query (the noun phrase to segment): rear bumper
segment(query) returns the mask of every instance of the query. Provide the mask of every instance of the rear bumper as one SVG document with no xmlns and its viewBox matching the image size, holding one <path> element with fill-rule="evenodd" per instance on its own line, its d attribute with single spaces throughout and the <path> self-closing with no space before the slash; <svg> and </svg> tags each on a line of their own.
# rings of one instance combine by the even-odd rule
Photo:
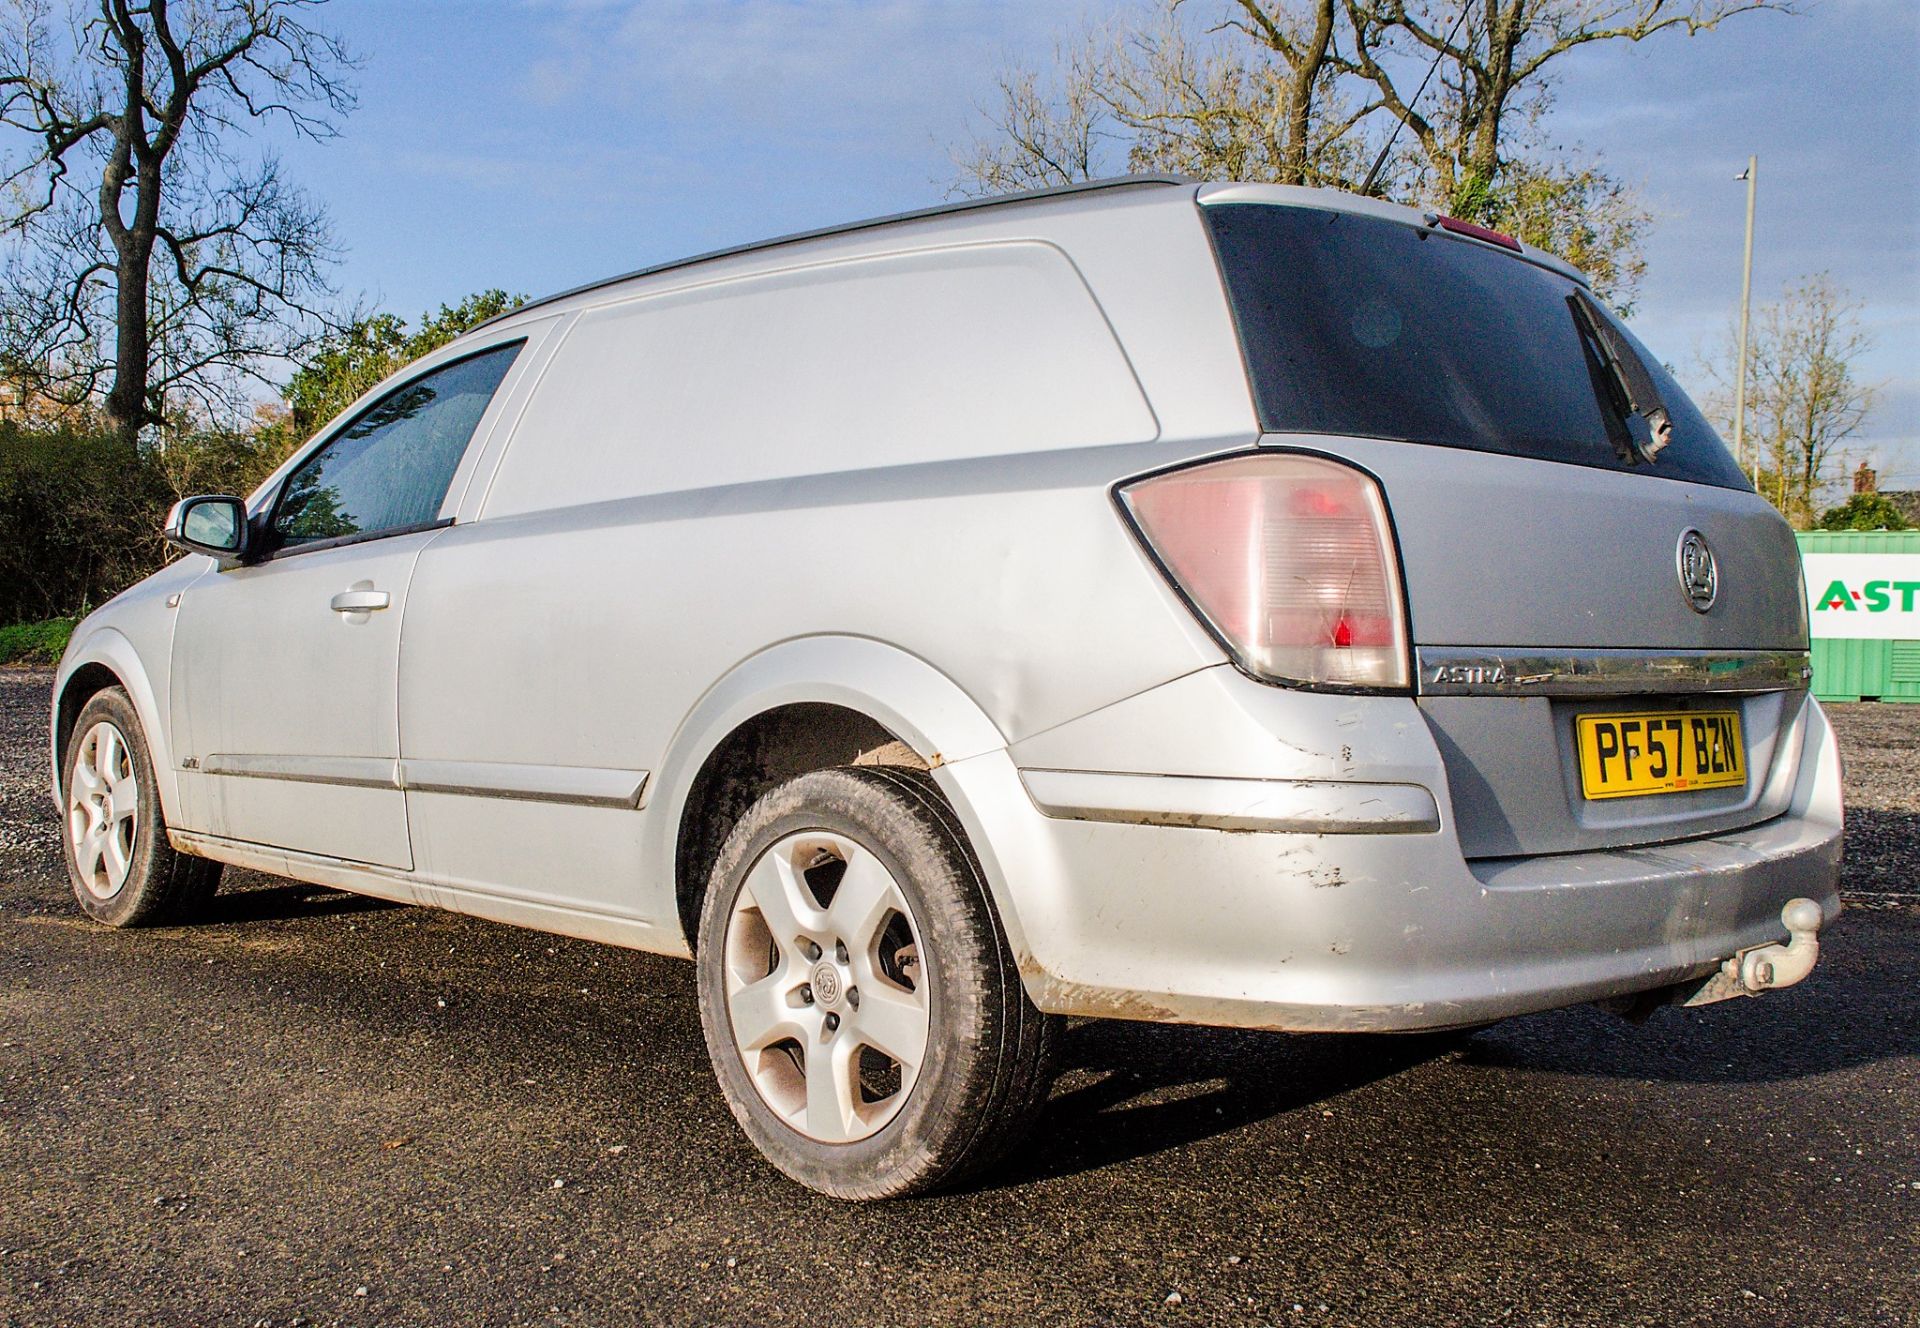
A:
<svg viewBox="0 0 1920 1328">
<path fill-rule="evenodd" d="M 1180 697 L 1124 704 L 1083 732 L 958 762 L 939 773 L 971 826 L 1007 918 L 1029 994 L 1041 1008 L 1060 1013 L 1295 1030 L 1411 1030 L 1455 1026 L 1666 987 L 1704 976 L 1742 950 L 1787 939 L 1780 909 L 1797 896 L 1816 900 L 1826 921 L 1837 915 L 1842 817 L 1838 752 L 1822 712 L 1809 701 L 1796 723 L 1797 764 L 1785 813 L 1734 833 L 1647 848 L 1469 862 L 1452 832 L 1443 763 L 1408 701 L 1394 698 L 1301 698 L 1228 675 L 1169 683 Z M 1156 778 L 1112 769 L 1129 749 L 1180 750 L 1154 731 L 1163 716 L 1232 698 L 1267 739 L 1224 780 L 1177 772 L 1156 794 Z M 1106 770 L 1061 770 L 1072 748 L 1109 762 Z M 1270 707 L 1286 707 L 1296 742 L 1275 743 L 1282 716 Z"/>
</svg>

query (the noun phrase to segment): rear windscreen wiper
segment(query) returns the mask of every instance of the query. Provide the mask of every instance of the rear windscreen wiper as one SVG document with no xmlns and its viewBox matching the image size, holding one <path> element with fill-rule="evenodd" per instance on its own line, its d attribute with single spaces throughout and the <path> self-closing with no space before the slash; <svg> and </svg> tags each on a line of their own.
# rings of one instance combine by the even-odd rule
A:
<svg viewBox="0 0 1920 1328">
<path fill-rule="evenodd" d="M 1671 416 L 1651 375 L 1636 349 L 1587 291 L 1577 290 L 1567 297 L 1576 321 L 1595 350 L 1617 394 L 1616 406 L 1625 414 L 1639 415 L 1646 423 L 1649 437 L 1645 440 L 1634 439 L 1634 447 L 1643 460 L 1650 463 L 1671 441 Z"/>
</svg>

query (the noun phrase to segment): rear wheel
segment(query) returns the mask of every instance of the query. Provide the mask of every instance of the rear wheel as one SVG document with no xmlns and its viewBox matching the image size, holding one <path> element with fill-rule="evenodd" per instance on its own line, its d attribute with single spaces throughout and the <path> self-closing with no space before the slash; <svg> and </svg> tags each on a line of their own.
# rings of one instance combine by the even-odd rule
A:
<svg viewBox="0 0 1920 1328">
<path fill-rule="evenodd" d="M 824 770 L 800 776 L 760 798 L 732 832 L 716 864 L 698 935 L 698 982 L 703 1025 L 723 1094 L 751 1140 L 787 1176 L 842 1199 L 873 1199 L 918 1193 L 956 1182 L 990 1162 L 1024 1126 L 1048 1087 L 1058 1023 L 1028 1003 L 977 866 L 949 809 L 924 775 L 883 766 Z"/>
<path fill-rule="evenodd" d="M 66 801 L 63 845 L 73 893 L 82 910 L 94 920 L 115 927 L 173 924 L 192 920 L 216 891 L 221 864 L 176 852 L 169 843 L 144 732 L 129 696 L 118 687 L 101 691 L 88 700 L 77 719 L 65 756 L 63 787 Z"/>
</svg>

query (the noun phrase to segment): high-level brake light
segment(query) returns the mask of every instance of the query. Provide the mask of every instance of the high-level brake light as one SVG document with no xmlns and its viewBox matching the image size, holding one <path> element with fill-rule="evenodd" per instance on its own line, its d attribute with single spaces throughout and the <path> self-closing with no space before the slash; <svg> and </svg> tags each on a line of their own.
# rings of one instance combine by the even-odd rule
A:
<svg viewBox="0 0 1920 1328">
<path fill-rule="evenodd" d="M 1316 456 L 1261 452 L 1147 477 L 1122 486 L 1120 496 L 1142 538 L 1168 575 L 1244 669 L 1265 680 L 1334 688 L 1399 689 L 1410 686 L 1409 654 L 1398 563 L 1382 495 L 1372 478 L 1348 466 Z"/>
<path fill-rule="evenodd" d="M 1481 225 L 1445 215 L 1429 214 L 1433 225 L 1445 230 L 1477 239 L 1509 249 L 1515 252 L 1524 252 L 1522 244 L 1514 237 Z"/>
</svg>

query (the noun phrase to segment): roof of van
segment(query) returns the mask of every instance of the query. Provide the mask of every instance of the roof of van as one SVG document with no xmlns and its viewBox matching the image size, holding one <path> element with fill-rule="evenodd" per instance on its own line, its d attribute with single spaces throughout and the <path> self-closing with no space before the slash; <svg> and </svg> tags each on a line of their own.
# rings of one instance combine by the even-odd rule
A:
<svg viewBox="0 0 1920 1328">
<path fill-rule="evenodd" d="M 1358 213 L 1415 225 L 1432 225 L 1437 215 L 1378 199 L 1326 188 L 1242 183 L 1209 183 L 1174 174 L 1134 174 L 1033 190 L 957 200 L 940 205 L 787 234 L 763 240 L 716 249 L 590 282 L 536 299 L 495 316 L 479 327 L 513 318 L 582 295 L 644 277 L 788 245 L 965 212 L 1032 203 L 1048 203 L 1107 191 L 1182 186 L 1200 203 L 1264 202 Z M 1585 283 L 1586 276 L 1557 256 L 1528 244 L 1520 245 L 1523 258 Z"/>
<path fill-rule="evenodd" d="M 912 221 L 971 211 L 1119 189 L 1161 186 L 1197 186 L 1202 182 L 1173 174 L 1135 174 L 1031 190 L 957 200 L 934 206 L 787 234 L 762 240 L 717 249 L 593 281 L 536 299 L 495 316 L 481 327 L 586 293 L 647 276 L 809 240 L 839 236 Z"/>
</svg>

